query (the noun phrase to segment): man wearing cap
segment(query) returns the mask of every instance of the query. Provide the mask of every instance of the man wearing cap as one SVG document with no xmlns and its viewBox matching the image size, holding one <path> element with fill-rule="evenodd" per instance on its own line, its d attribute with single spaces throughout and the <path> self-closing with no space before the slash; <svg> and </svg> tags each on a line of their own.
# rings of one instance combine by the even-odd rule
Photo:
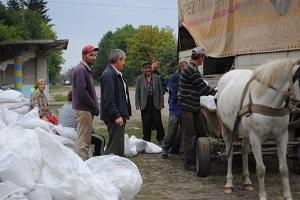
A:
<svg viewBox="0 0 300 200">
<path fill-rule="evenodd" d="M 88 153 L 91 145 L 91 136 L 93 128 L 92 125 L 94 116 L 99 116 L 99 107 L 96 95 L 94 82 L 91 69 L 91 65 L 95 64 L 96 60 L 96 56 L 98 49 L 90 45 L 86 45 L 82 50 L 82 61 L 74 68 L 72 78 L 73 83 L 72 88 L 73 93 L 72 98 L 72 108 L 76 110 L 77 118 L 77 137 L 76 142 L 75 149 L 77 153 L 83 160 L 87 160 L 89 157 Z"/>
<path fill-rule="evenodd" d="M 121 156 L 124 156 L 124 136 L 126 120 L 128 120 L 131 115 L 131 107 L 130 103 L 128 85 L 123 76 L 121 71 L 123 71 L 126 59 L 126 55 L 125 52 L 119 49 L 114 49 L 111 53 L 109 62 L 110 63 L 106 68 L 102 74 L 101 79 L 101 103 L 100 108 L 101 112 L 100 116 L 107 126 L 107 128 L 109 135 L 109 139 L 108 144 L 105 151 L 105 154 L 113 154 Z"/>
<path fill-rule="evenodd" d="M 153 74 L 152 70 L 151 63 L 144 63 L 143 66 L 143 74 L 138 77 L 136 83 L 136 90 L 135 97 L 136 109 L 141 111 L 142 122 L 143 130 L 143 139 L 147 141 L 151 141 L 151 129 L 153 125 L 157 131 L 157 135 L 156 138 L 159 145 L 163 145 L 162 144 L 164 137 L 164 129 L 162 123 L 161 114 L 161 110 L 164 106 L 163 90 L 161 80 L 159 76 L 155 74 Z"/>
<path fill-rule="evenodd" d="M 168 99 L 169 109 L 169 115 L 168 130 L 164 138 L 164 142 L 163 143 L 161 157 L 162 159 L 166 159 L 168 157 L 168 153 L 175 138 L 178 131 L 180 134 L 180 126 L 181 122 L 180 117 L 180 108 L 178 102 L 178 101 L 179 79 L 181 71 L 185 68 L 188 63 L 185 59 L 181 59 L 179 62 L 178 66 L 178 70 L 174 73 L 170 75 L 170 78 L 168 84 L 168 91 L 169 95 Z"/>
<path fill-rule="evenodd" d="M 196 47 L 192 51 L 191 60 L 189 64 L 183 70 L 180 75 L 179 84 L 179 93 L 178 98 L 181 111 L 182 121 L 183 148 L 184 152 L 184 165 L 185 169 L 190 170 L 195 170 L 195 145 L 197 137 L 197 134 L 201 133 L 202 131 L 201 123 L 199 123 L 200 117 L 200 96 L 207 95 L 213 95 L 217 92 L 214 89 L 207 85 L 207 84 L 203 79 L 201 74 L 199 71 L 198 66 L 202 64 L 205 57 L 205 53 L 203 48 Z"/>
</svg>

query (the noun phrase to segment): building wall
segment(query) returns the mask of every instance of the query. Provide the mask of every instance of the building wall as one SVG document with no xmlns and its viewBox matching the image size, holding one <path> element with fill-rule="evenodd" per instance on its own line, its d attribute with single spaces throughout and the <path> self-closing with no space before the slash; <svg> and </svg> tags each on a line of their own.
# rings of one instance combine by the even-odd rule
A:
<svg viewBox="0 0 300 200">
<path fill-rule="evenodd" d="M 48 75 L 47 58 L 42 56 L 35 59 L 30 59 L 24 63 L 23 62 L 22 68 L 23 80 L 23 84 L 22 93 L 28 98 L 30 98 L 32 86 L 36 83 L 37 79 L 44 79 L 48 82 Z M 13 86 L 15 82 L 15 69 L 14 65 L 8 65 L 8 66 L 5 71 L 1 71 L 0 74 L 0 85 L 2 86 L 11 85 Z M 46 89 L 46 93 L 48 96 L 48 86 Z"/>
</svg>

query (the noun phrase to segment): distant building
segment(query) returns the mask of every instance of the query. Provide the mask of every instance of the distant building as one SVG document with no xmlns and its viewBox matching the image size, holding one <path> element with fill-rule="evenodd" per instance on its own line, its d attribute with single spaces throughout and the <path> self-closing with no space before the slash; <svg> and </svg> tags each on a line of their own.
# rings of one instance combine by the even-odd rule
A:
<svg viewBox="0 0 300 200">
<path fill-rule="evenodd" d="M 68 40 L 26 40 L 24 41 L 0 41 L 0 88 L 13 88 L 17 90 L 22 92 L 26 97 L 30 97 L 31 93 L 31 89 L 35 82 L 40 78 L 45 79 L 49 84 L 48 66 L 47 59 L 47 55 L 51 50 L 60 49 L 67 50 Z M 48 92 L 48 87 L 46 91 Z"/>
</svg>

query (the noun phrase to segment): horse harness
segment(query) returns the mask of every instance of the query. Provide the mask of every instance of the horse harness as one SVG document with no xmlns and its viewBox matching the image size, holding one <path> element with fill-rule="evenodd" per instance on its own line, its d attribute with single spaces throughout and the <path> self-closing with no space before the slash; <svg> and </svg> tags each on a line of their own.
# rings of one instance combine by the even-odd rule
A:
<svg viewBox="0 0 300 200">
<path fill-rule="evenodd" d="M 299 105 L 299 101 L 294 98 L 293 99 L 294 92 L 294 88 L 293 84 L 298 78 L 299 82 L 300 74 L 300 66 L 294 75 L 296 76 L 292 76 L 292 70 L 290 71 L 289 76 L 289 80 L 290 86 L 289 91 L 282 91 L 268 84 L 262 83 L 254 74 L 252 77 L 247 83 L 243 91 L 240 102 L 239 108 L 232 132 L 232 139 L 229 151 L 227 156 L 228 158 L 232 148 L 234 137 L 238 129 L 241 120 L 243 116 L 245 116 L 249 117 L 252 113 L 256 113 L 261 114 L 267 116 L 273 116 L 280 117 L 285 116 L 290 114 L 291 106 L 289 106 L 290 102 L 294 103 L 292 110 L 293 109 L 297 109 L 297 105 Z M 255 80 L 260 83 L 273 90 L 281 93 L 286 98 L 285 102 L 286 102 L 285 106 L 282 108 L 274 108 L 258 104 L 253 104 L 250 92 L 249 95 L 249 103 L 243 107 L 243 103 L 245 98 L 251 82 Z"/>
</svg>

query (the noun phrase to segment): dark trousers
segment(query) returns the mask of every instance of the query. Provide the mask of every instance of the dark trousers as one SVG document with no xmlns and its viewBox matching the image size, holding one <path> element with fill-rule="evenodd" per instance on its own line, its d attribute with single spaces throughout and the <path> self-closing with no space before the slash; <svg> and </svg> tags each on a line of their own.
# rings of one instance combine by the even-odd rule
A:
<svg viewBox="0 0 300 200">
<path fill-rule="evenodd" d="M 125 123 L 123 126 L 119 126 L 115 123 L 113 122 L 109 122 L 111 123 L 106 123 L 108 132 L 109 134 L 109 140 L 107 146 L 105 150 L 105 154 L 109 154 L 112 153 L 119 156 L 124 156 L 124 141 Z"/>
<path fill-rule="evenodd" d="M 158 142 L 162 142 L 164 138 L 164 129 L 162 123 L 161 115 L 161 111 L 156 109 L 154 106 L 153 102 L 153 98 L 152 96 L 148 96 L 146 108 L 141 111 L 142 120 L 143 132 L 143 139 L 147 141 L 151 141 L 151 131 L 152 125 L 154 126 L 157 132 L 157 134 L 156 138 Z"/>
<path fill-rule="evenodd" d="M 169 112 L 169 117 L 168 130 L 164 138 L 163 146 L 162 148 L 166 151 L 168 151 L 171 147 L 173 141 L 176 135 L 180 128 L 180 117 L 175 115 L 176 114 L 170 113 Z"/>
<path fill-rule="evenodd" d="M 203 134 L 203 128 L 201 124 L 201 119 L 200 112 L 195 112 L 181 111 L 182 117 L 182 128 L 183 144 L 184 158 L 184 162 L 185 166 L 195 165 L 195 146 L 198 136 Z"/>
</svg>

